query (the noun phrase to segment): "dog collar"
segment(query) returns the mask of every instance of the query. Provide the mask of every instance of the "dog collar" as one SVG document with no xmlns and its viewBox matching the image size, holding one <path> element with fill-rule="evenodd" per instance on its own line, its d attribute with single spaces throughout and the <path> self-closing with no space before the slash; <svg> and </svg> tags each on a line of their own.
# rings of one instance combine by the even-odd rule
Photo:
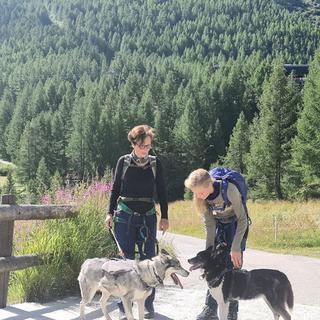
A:
<svg viewBox="0 0 320 320">
<path fill-rule="evenodd" d="M 150 262 L 149 260 L 147 264 L 148 268 L 149 272 L 150 272 L 157 282 L 156 284 L 155 282 L 151 283 L 152 284 L 146 282 L 137 271 L 138 270 L 135 270 L 138 274 L 141 280 L 147 288 L 154 287 L 155 287 L 160 284 L 163 285 L 163 281 L 159 275 L 158 275 L 154 266 L 152 267 L 150 267 Z"/>
<path fill-rule="evenodd" d="M 157 273 L 155 267 L 153 267 L 153 271 L 156 278 L 159 284 L 163 285 L 163 281 L 159 275 Z"/>
<path fill-rule="evenodd" d="M 221 273 L 212 280 L 210 282 L 210 287 L 211 285 L 213 286 L 217 285 L 221 280 L 221 279 L 225 274 L 226 273 L 229 271 L 232 271 L 229 269 L 224 269 Z M 205 273 L 204 275 L 203 273 L 203 277 L 206 277 Z"/>
</svg>

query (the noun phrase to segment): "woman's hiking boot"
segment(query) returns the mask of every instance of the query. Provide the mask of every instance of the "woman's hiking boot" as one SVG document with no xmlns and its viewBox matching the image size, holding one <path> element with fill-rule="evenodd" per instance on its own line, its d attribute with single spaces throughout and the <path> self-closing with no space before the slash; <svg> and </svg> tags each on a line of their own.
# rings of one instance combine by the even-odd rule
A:
<svg viewBox="0 0 320 320">
<path fill-rule="evenodd" d="M 217 309 L 216 308 L 212 308 L 207 305 L 205 305 L 202 311 L 196 318 L 196 320 L 219 320 L 217 313 Z"/>
</svg>

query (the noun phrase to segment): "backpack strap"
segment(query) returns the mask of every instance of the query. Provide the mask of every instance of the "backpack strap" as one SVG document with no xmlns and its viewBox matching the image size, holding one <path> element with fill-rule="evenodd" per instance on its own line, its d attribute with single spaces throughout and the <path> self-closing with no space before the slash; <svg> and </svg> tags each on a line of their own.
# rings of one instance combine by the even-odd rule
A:
<svg viewBox="0 0 320 320">
<path fill-rule="evenodd" d="M 121 179 L 121 183 L 123 183 L 124 177 L 127 170 L 130 167 L 131 163 L 132 155 L 130 154 L 126 154 L 124 157 L 124 161 L 122 171 Z M 156 175 L 157 165 L 156 156 L 149 155 L 149 163 L 151 167 L 154 177 L 154 179 L 156 179 Z"/>
<path fill-rule="evenodd" d="M 227 194 L 228 186 L 229 181 L 227 179 L 223 178 L 221 180 L 221 193 L 223 200 L 224 204 L 223 202 L 223 210 L 225 209 L 229 202 Z"/>
<path fill-rule="evenodd" d="M 121 179 L 121 188 L 120 188 L 122 191 L 123 183 L 126 172 L 131 165 L 132 155 L 130 154 L 126 154 L 124 157 L 124 161 L 122 170 Z M 152 170 L 152 171 L 154 178 L 155 179 L 156 179 L 156 175 L 157 163 L 156 156 L 153 156 L 149 155 L 149 164 Z M 120 197 L 125 201 L 133 201 L 152 202 L 153 204 L 154 200 L 155 199 L 151 198 L 138 198 Z"/>
<path fill-rule="evenodd" d="M 130 166 L 132 157 L 131 154 L 126 154 L 124 157 L 124 161 L 122 170 L 121 181 L 121 186 L 123 183 L 124 177 L 126 172 L 129 167 Z"/>
<path fill-rule="evenodd" d="M 157 165 L 156 156 L 149 155 L 150 166 L 151 166 L 154 177 L 155 180 L 156 178 L 156 173 Z"/>
<path fill-rule="evenodd" d="M 246 201 L 242 195 L 240 186 L 235 182 L 237 181 L 229 181 L 228 178 L 226 178 L 222 177 L 221 184 L 222 184 L 221 189 L 222 196 L 224 201 L 224 206 L 223 204 L 224 210 L 227 205 L 228 205 L 229 201 L 227 195 L 228 183 L 231 183 L 235 185 L 239 192 L 241 197 L 241 201 L 244 208 L 245 212 L 247 216 L 248 224 L 251 225 L 252 223 L 252 221 L 249 215 L 246 203 Z"/>
</svg>

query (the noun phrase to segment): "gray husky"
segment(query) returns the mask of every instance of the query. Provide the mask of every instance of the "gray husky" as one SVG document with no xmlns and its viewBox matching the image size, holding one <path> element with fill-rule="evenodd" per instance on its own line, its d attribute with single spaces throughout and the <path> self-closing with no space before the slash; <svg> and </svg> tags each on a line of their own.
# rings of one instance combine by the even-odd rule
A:
<svg viewBox="0 0 320 320">
<path fill-rule="evenodd" d="M 165 250 L 161 250 L 161 254 L 151 259 L 147 259 L 142 261 L 130 260 L 115 260 L 104 258 L 98 258 L 88 259 L 83 263 L 78 278 L 82 299 L 80 303 L 80 320 L 85 319 L 85 305 L 91 302 L 96 292 L 100 290 L 102 294 L 100 301 L 101 308 L 104 315 L 107 320 L 112 320 L 107 311 L 107 302 L 110 296 L 118 297 L 122 300 L 126 315 L 128 320 L 133 320 L 132 307 L 132 302 L 137 300 L 139 316 L 139 320 L 144 320 L 144 304 L 146 299 L 151 293 L 153 288 L 163 283 L 164 278 L 170 275 L 176 284 L 182 286 L 176 273 L 184 277 L 188 276 L 190 273 L 181 266 L 179 260 L 169 255 Z"/>
</svg>

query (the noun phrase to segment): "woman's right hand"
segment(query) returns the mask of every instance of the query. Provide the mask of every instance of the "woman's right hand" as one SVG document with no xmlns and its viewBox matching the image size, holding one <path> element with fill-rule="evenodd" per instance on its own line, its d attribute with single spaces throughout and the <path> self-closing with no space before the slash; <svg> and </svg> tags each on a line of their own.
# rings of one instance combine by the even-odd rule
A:
<svg viewBox="0 0 320 320">
<path fill-rule="evenodd" d="M 112 228 L 113 224 L 113 219 L 112 215 L 108 214 L 107 215 L 105 220 L 105 224 L 107 228 Z"/>
</svg>

